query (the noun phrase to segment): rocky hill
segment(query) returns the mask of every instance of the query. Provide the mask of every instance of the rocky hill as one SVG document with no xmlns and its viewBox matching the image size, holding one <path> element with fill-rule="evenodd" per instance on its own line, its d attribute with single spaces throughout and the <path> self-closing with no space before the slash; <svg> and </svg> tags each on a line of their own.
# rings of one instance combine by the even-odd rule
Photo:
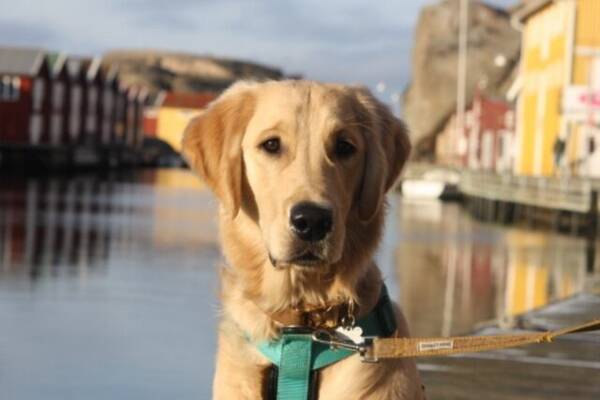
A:
<svg viewBox="0 0 600 400">
<path fill-rule="evenodd" d="M 436 135 L 455 111 L 456 107 L 459 13 L 459 0 L 442 0 L 436 4 L 423 8 L 418 21 L 412 57 L 412 81 L 404 94 L 403 105 L 404 115 L 412 134 L 416 157 L 425 157 L 432 154 Z M 477 86 L 485 93 L 492 96 L 504 96 L 514 79 L 520 52 L 520 33 L 510 25 L 510 15 L 517 9 L 503 10 L 486 5 L 479 1 L 472 0 L 469 7 L 467 100 L 470 102 Z"/>
<path fill-rule="evenodd" d="M 214 57 L 181 53 L 154 51 L 123 51 L 112 51 L 103 56 L 103 63 L 117 68 L 120 76 L 125 85 L 141 85 L 153 92 L 164 89 L 168 90 L 190 92 L 210 90 L 221 91 L 237 79 L 281 79 L 283 75 L 282 71 L 276 68 L 243 61 L 223 59 Z"/>
</svg>

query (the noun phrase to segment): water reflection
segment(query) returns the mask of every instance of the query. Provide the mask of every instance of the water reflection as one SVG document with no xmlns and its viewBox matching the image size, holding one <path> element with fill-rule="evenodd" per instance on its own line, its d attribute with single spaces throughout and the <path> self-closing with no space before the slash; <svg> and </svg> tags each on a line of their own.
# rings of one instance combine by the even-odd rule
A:
<svg viewBox="0 0 600 400">
<path fill-rule="evenodd" d="M 44 399 L 84 398 L 88 399 L 209 398 L 211 381 L 216 335 L 218 277 L 216 265 L 219 259 L 214 199 L 187 170 L 158 170 L 126 175 L 23 179 L 0 177 L 0 359 L 6 367 L 0 374 L 1 398 Z M 381 250 L 378 259 L 394 295 L 398 294 L 414 335 L 436 335 L 470 331 L 479 322 L 494 319 L 510 319 L 517 314 L 581 291 L 586 281 L 587 246 L 583 240 L 547 233 L 481 224 L 471 219 L 457 204 L 413 203 L 394 198 Z"/>
<path fill-rule="evenodd" d="M 46 275 L 56 275 L 62 273 L 82 275 L 105 264 L 108 254 L 110 241 L 113 233 L 108 225 L 109 214 L 123 212 L 113 208 L 106 198 L 115 195 L 115 187 L 109 182 L 101 182 L 89 180 L 72 180 L 40 179 L 19 182 L 3 180 L 0 190 L 0 256 L 3 273 L 27 274 L 33 279 Z"/>
<path fill-rule="evenodd" d="M 586 281 L 589 256 L 584 239 L 564 236 L 553 233 L 483 224 L 473 220 L 456 204 L 446 204 L 438 202 L 416 202 L 403 201 L 398 208 L 399 228 L 402 234 L 397 253 L 401 300 L 415 335 L 445 335 L 468 332 L 478 323 L 494 319 L 505 323 L 519 314 L 582 291 Z"/>
<path fill-rule="evenodd" d="M 162 170 L 103 176 L 19 178 L 0 177 L 0 323 L 2 330 L 0 341 L 0 385 L 3 399 L 50 399 L 83 398 L 87 399 L 210 398 L 213 362 L 216 340 L 218 247 L 216 240 L 215 207 L 212 198 L 188 171 Z"/>
<path fill-rule="evenodd" d="M 152 247 L 178 247 L 184 249 L 194 245 L 214 244 L 215 231 L 209 198 L 198 199 L 197 193 L 200 186 L 196 177 L 185 171 L 158 170 L 160 171 L 108 177 L 90 176 L 63 178 L 0 178 L 0 272 L 2 276 L 27 274 L 32 280 L 64 274 L 84 276 L 90 273 L 100 273 L 106 266 L 111 253 L 117 251 L 135 254 L 141 237 L 149 235 Z M 204 229 L 195 230 L 193 222 L 199 223 Z M 190 222 L 182 225 L 181 220 Z"/>
</svg>

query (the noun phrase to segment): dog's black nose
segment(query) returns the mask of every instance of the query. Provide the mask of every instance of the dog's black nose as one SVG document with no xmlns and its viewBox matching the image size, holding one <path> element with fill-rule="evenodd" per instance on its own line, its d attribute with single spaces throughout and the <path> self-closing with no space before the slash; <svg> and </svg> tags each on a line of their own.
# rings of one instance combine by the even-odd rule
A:
<svg viewBox="0 0 600 400">
<path fill-rule="evenodd" d="M 297 204 L 291 209 L 290 218 L 290 223 L 292 231 L 302 240 L 312 242 L 321 240 L 331 231 L 333 222 L 333 216 L 331 210 L 309 202 L 302 202 Z"/>
</svg>

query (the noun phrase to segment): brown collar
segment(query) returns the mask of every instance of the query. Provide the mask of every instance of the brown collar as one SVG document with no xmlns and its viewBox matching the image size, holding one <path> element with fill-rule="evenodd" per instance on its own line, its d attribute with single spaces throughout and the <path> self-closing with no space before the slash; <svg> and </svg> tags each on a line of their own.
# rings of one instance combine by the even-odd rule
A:
<svg viewBox="0 0 600 400">
<path fill-rule="evenodd" d="M 359 305 L 350 300 L 332 305 L 324 308 L 292 308 L 276 312 L 268 312 L 263 309 L 255 302 L 258 308 L 261 310 L 273 320 L 283 327 L 298 326 L 313 328 L 334 328 L 340 326 L 353 325 L 356 320 L 364 316 L 374 308 L 380 296 L 376 295 L 371 297 L 369 302 Z M 376 294 L 380 292 L 383 282 L 379 282 L 376 286 Z"/>
</svg>

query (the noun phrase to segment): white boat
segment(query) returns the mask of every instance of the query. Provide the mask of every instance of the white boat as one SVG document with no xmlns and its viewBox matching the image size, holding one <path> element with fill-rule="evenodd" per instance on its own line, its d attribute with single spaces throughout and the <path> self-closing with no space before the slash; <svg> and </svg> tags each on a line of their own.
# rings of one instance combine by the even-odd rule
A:
<svg viewBox="0 0 600 400">
<path fill-rule="evenodd" d="M 422 178 L 415 178 L 403 180 L 401 187 L 401 191 L 404 198 L 411 199 L 421 200 L 430 199 L 452 199 L 457 198 L 460 194 L 458 188 L 458 184 L 460 180 L 460 175 L 456 172 L 444 170 L 432 170 L 424 174 Z"/>
</svg>

